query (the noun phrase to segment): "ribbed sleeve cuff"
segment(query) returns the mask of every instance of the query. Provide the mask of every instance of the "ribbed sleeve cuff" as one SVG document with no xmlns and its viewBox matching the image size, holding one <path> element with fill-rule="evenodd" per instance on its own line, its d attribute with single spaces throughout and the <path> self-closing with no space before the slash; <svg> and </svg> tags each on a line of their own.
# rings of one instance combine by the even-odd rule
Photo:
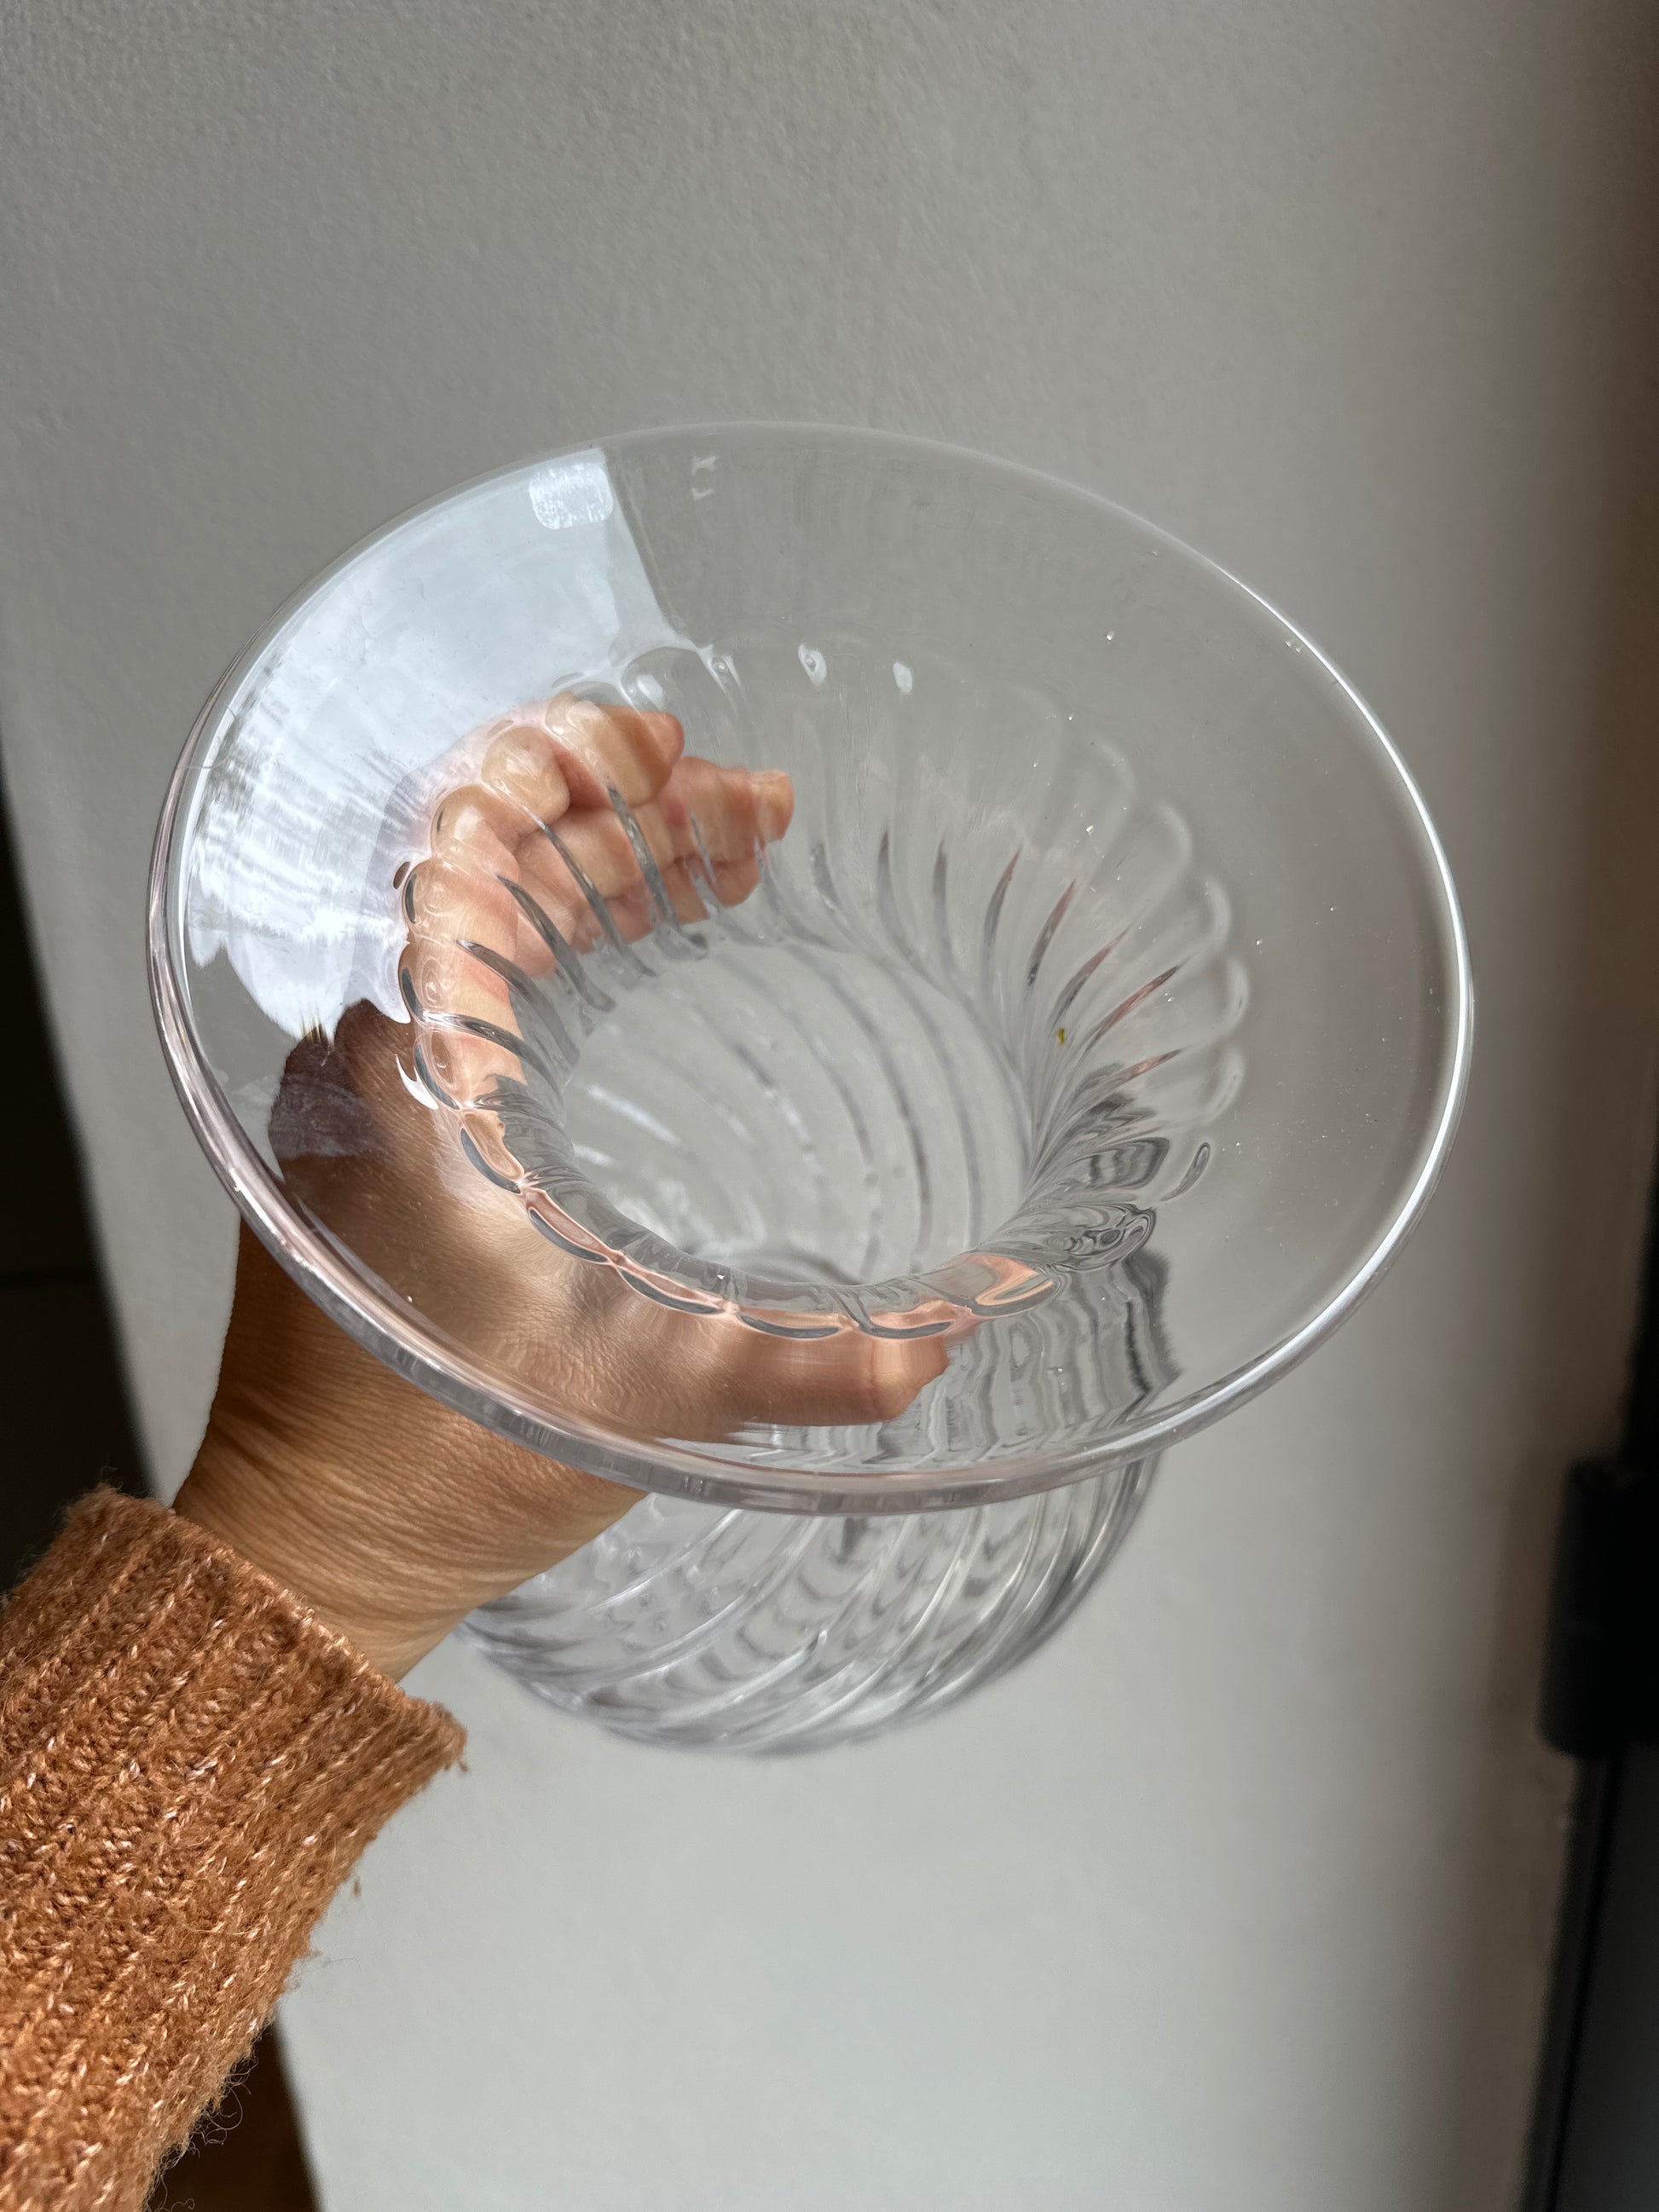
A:
<svg viewBox="0 0 1659 2212">
<path fill-rule="evenodd" d="M 204 1531 L 161 1507 L 101 1490 L 82 1503 L 53 1548 L 0 1615 L 0 2212 L 140 2207 L 157 2161 L 185 2136 L 267 2018 L 323 1911 L 368 1841 L 393 1811 L 461 1752 L 462 1732 L 442 1710 L 409 1698 L 275 1583 Z"/>
</svg>

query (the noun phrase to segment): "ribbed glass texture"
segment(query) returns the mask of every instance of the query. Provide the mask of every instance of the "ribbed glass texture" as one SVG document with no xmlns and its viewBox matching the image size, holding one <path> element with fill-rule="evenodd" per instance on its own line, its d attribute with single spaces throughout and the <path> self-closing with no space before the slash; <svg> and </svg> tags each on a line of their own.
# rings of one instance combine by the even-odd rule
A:
<svg viewBox="0 0 1659 2212">
<path fill-rule="evenodd" d="M 1382 1272 L 1425 1202 L 1457 1117 L 1471 1038 L 1468 959 L 1443 854 L 1401 760 L 1365 707 L 1298 631 L 1211 563 L 1105 501 L 975 457 L 858 434 L 759 428 L 626 438 L 501 473 L 386 530 L 305 592 L 224 679 L 181 762 L 159 839 L 150 929 L 158 1015 L 184 1098 L 208 1151 L 258 1233 L 346 1328 L 441 1399 L 544 1451 L 653 1492 L 601 1542 L 477 1619 L 479 1640 L 550 1700 L 650 1741 L 785 1748 L 864 1733 L 957 1693 L 1032 1648 L 1099 1571 L 1164 1447 L 1257 1391 L 1319 1341 Z M 636 814 L 611 793 L 651 921 L 626 928 L 549 821 L 544 835 L 582 896 L 576 920 L 512 885 L 539 956 L 526 967 L 464 941 L 461 964 L 411 966 L 412 888 L 471 731 L 562 691 L 678 716 L 690 754 L 792 779 L 794 816 L 746 896 L 678 915 Z M 363 1002 L 398 1029 L 407 1091 L 430 1111 L 432 1172 L 394 1206 L 365 1206 L 352 1177 L 318 1171 L 350 1130 L 297 1130 L 278 1097 L 295 1042 Z M 505 989 L 493 1030 L 510 1062 L 487 1093 L 457 1097 L 443 1075 L 479 958 Z M 505 1223 L 477 1267 L 455 1228 L 485 1196 Z"/>
<path fill-rule="evenodd" d="M 466 1633 L 548 1703 L 641 1741 L 755 1752 L 804 1751 L 866 1736 L 937 1709 L 1025 1657 L 1071 1613 L 1126 1534 L 1151 1468 L 1132 1462 L 1061 1490 L 975 1508 L 909 1515 L 803 1519 L 653 1496 L 562 1565 L 474 1616 Z"/>
</svg>

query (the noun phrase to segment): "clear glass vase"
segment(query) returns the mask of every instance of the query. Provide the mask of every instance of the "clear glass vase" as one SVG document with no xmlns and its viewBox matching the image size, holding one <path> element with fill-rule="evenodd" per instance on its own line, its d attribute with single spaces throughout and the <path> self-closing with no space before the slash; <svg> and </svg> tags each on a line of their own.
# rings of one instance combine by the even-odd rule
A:
<svg viewBox="0 0 1659 2212">
<path fill-rule="evenodd" d="M 641 1741 L 763 1752 L 799 1751 L 858 1739 L 937 1709 L 1025 1657 L 1070 1615 L 1125 1535 L 1151 1474 L 1151 1462 L 1132 1462 L 1061 1489 L 975 1507 L 902 1515 L 803 1518 L 652 1496 L 562 1565 L 474 1615 L 465 1632 L 547 1703 Z"/>
<path fill-rule="evenodd" d="M 1324 1336 L 1385 1267 L 1425 1201 L 1457 1118 L 1471 1036 L 1468 960 L 1446 864 L 1419 799 L 1381 727 L 1307 640 L 1231 578 L 1119 508 L 997 463 L 864 434 L 753 428 L 627 438 L 489 477 L 384 531 L 306 592 L 225 678 L 185 750 L 158 839 L 150 934 L 158 1018 L 183 1097 L 210 1155 L 270 1249 L 354 1335 L 451 1405 L 539 1449 L 652 1493 L 605 1538 L 474 1620 L 482 1645 L 548 1699 L 648 1741 L 796 1748 L 866 1733 L 959 1693 L 1029 1651 L 1075 1604 L 1123 1532 L 1160 1449 L 1265 1385 Z M 520 732 L 561 727 L 571 697 L 674 718 L 704 761 L 791 779 L 793 821 L 737 865 L 690 826 L 673 847 L 653 805 L 612 786 L 604 878 L 553 820 L 534 824 L 538 861 L 502 873 L 514 953 L 432 924 L 447 792 Z M 294 1160 L 355 1141 L 334 1126 L 295 1133 L 283 1073 L 298 1039 L 365 1005 L 401 1028 L 404 1082 L 432 1116 L 431 1171 L 388 1215 L 339 1204 Z M 488 1254 L 466 1225 L 489 1206 Z"/>
</svg>

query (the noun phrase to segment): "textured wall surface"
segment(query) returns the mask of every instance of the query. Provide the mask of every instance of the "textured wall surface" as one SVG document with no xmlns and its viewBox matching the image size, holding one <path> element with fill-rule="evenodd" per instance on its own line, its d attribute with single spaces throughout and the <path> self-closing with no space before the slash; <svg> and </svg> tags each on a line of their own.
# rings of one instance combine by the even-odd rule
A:
<svg viewBox="0 0 1659 2212">
<path fill-rule="evenodd" d="M 227 1296 L 231 1219 L 172 1099 L 144 1002 L 140 917 L 152 821 L 196 704 L 254 625 L 337 550 L 414 500 L 517 454 L 646 422 L 766 416 L 866 422 L 987 447 L 1111 492 L 1243 573 L 1331 651 L 1393 728 L 1437 812 L 1463 890 L 1482 998 L 1475 1088 L 1443 1193 L 1407 1258 L 1346 1334 L 1281 1389 L 1171 1460 L 1142 1527 L 1082 1621 L 1024 1674 L 916 1735 L 823 1763 L 757 1769 L 634 1752 L 554 1723 L 459 1651 L 426 1670 L 475 1730 L 471 1772 L 447 1779 L 377 1847 L 286 2015 L 313 2159 L 335 2212 L 537 2207 L 775 2212 L 1121 2205 L 1141 2212 L 1495 2212 L 1512 2200 L 1549 1937 L 1565 1778 L 1529 1727 L 1553 1487 L 1561 1462 L 1613 1428 L 1655 1102 L 1654 903 L 1637 855 L 1653 810 L 1655 536 L 1645 393 L 1654 48 L 1641 0 L 660 0 L 23 2 L 10 11 L 0 107 L 6 258 L 0 404 L 0 738 L 28 890 L 157 1480 L 177 1481 L 199 1427 Z"/>
</svg>

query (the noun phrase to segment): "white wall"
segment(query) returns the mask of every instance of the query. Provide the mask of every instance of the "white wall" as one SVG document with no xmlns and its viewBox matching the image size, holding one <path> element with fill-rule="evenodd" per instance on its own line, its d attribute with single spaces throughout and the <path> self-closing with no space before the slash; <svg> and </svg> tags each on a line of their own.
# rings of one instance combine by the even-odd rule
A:
<svg viewBox="0 0 1659 2212">
<path fill-rule="evenodd" d="M 141 902 L 151 823 L 195 706 L 247 632 L 333 552 L 418 497 L 518 453 L 643 422 L 765 416 L 864 421 L 984 447 L 1110 491 L 1233 566 L 1309 628 L 1383 713 L 1429 793 L 1462 880 L 1483 997 L 1477 1076 L 1461 1146 L 1428 1227 L 1346 1338 L 1273 1397 L 1172 1461 L 1144 1527 L 1083 1623 L 1030 1670 L 930 1730 L 846 1760 L 755 1771 L 635 1753 L 556 1726 L 455 1654 L 433 1676 L 475 1726 L 474 1772 L 432 1793 L 375 1852 L 289 2020 L 313 2149 L 331 2206 L 824 2207 L 1132 2206 L 1135 2212 L 1483 2212 L 1511 2201 L 1554 1889 L 1565 1771 L 1534 1747 L 1529 1714 L 1552 1492 L 1562 1460 L 1612 1433 L 1655 1101 L 1654 908 L 1638 856 L 1653 794 L 1655 513 L 1642 313 L 1654 244 L 1642 165 L 1656 69 L 1644 0 L 24 0 L 10 12 L 0 108 L 6 236 L 0 429 L 0 728 L 6 780 L 155 1474 L 176 1481 L 198 1430 L 226 1296 L 230 1219 L 169 1096 L 142 988 Z"/>
</svg>

